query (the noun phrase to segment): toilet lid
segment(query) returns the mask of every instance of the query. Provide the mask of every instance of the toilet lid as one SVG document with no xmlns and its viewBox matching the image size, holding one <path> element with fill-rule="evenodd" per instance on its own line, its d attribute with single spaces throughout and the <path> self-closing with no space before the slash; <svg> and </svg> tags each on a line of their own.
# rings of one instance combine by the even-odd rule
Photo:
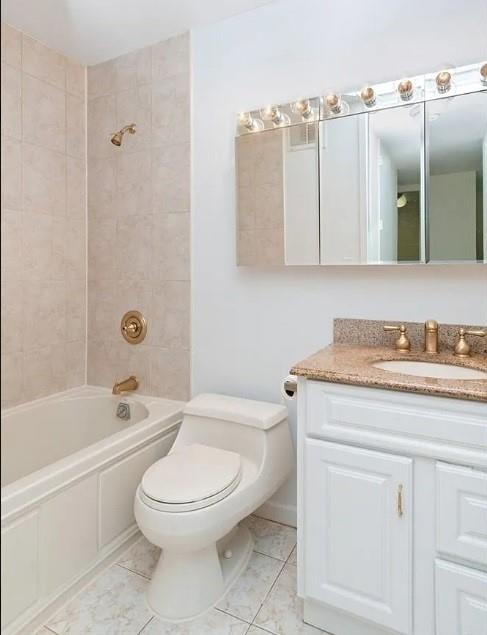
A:
<svg viewBox="0 0 487 635">
<path fill-rule="evenodd" d="M 209 505 L 227 495 L 237 486 L 240 479 L 241 465 L 241 459 L 238 453 L 198 444 L 194 444 L 179 448 L 154 464 L 146 471 L 142 479 L 141 488 L 144 495 L 156 503 L 160 503 L 157 508 L 165 509 L 169 506 L 177 506 L 176 511 L 185 511 Z"/>
</svg>

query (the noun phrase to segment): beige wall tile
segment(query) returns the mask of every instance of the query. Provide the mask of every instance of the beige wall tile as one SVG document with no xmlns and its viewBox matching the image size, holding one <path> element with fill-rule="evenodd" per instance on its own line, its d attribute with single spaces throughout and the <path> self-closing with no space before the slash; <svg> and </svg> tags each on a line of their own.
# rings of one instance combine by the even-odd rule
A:
<svg viewBox="0 0 487 635">
<path fill-rule="evenodd" d="M 2 59 L 11 65 L 2 69 L 2 214 L 2 353 L 7 357 L 1 362 L 10 369 L 2 383 L 2 404 L 9 406 L 83 383 L 85 378 L 86 311 L 86 162 L 85 156 L 84 69 L 30 38 L 24 37 L 24 74 L 20 75 L 22 34 L 2 24 Z M 80 157 L 66 157 L 66 118 L 69 124 L 69 152 Z M 40 329 L 39 324 L 49 324 L 49 329 Z"/>
<path fill-rule="evenodd" d="M 158 281 L 183 280 L 190 280 L 190 213 L 179 213 L 177 214 L 155 214 L 153 218 L 153 279 Z"/>
<path fill-rule="evenodd" d="M 88 99 L 94 99 L 104 95 L 111 94 L 115 89 L 116 76 L 115 71 L 115 60 L 111 60 L 95 65 L 87 67 L 87 77 Z"/>
<path fill-rule="evenodd" d="M 1 314 L 2 318 L 1 339 L 1 348 L 2 352 L 7 353 L 20 352 L 23 348 L 23 342 L 22 327 L 24 310 L 23 297 L 23 285 L 18 281 L 14 281 L 7 279 L 4 280 L 2 275 L 1 296 Z"/>
<path fill-rule="evenodd" d="M 170 281 L 166 282 L 155 282 L 153 286 L 153 303 L 152 322 L 154 327 L 150 332 L 147 339 L 153 345 L 169 349 L 189 349 L 190 327 L 190 283 L 186 281 Z"/>
<path fill-rule="evenodd" d="M 61 281 L 46 282 L 42 281 L 23 281 L 24 305 L 23 328 L 23 348 L 24 352 L 43 346 L 51 346 L 66 341 L 66 308 L 65 301 L 67 288 L 65 282 Z M 49 329 L 40 329 L 39 324 L 49 324 Z"/>
<path fill-rule="evenodd" d="M 189 351 L 181 350 L 168 350 L 155 347 L 151 349 L 151 366 L 150 370 L 151 378 L 151 395 L 175 399 L 185 400 L 189 399 L 190 391 L 189 383 L 190 373 L 190 362 Z"/>
<path fill-rule="evenodd" d="M 20 69 L 22 57 L 22 36 L 20 32 L 6 23 L 2 21 L 1 26 L 1 61 Z"/>
<path fill-rule="evenodd" d="M 136 214 L 139 215 L 152 211 L 153 201 L 152 197 L 153 193 L 151 153 L 146 151 L 141 151 L 134 153 L 123 153 L 118 157 L 117 166 L 117 211 L 122 216 L 131 217 Z"/>
<path fill-rule="evenodd" d="M 152 47 L 152 80 L 154 84 L 162 81 L 169 77 L 183 73 L 189 73 L 190 68 L 189 41 L 189 34 L 186 33 L 166 40 L 157 44 Z"/>
<path fill-rule="evenodd" d="M 88 165 L 88 177 L 89 181 L 88 194 L 88 203 L 90 218 L 93 216 L 100 218 L 110 219 L 116 218 L 117 204 L 117 167 L 118 157 L 115 156 L 111 158 L 90 158 Z"/>
<path fill-rule="evenodd" d="M 154 207 L 162 212 L 174 212 L 189 211 L 190 207 L 190 149 L 188 144 L 177 144 L 179 145 L 161 147 L 153 150 L 152 170 Z"/>
<path fill-rule="evenodd" d="M 132 135 L 128 134 L 124 136 L 123 145 L 123 153 L 131 152 L 143 149 L 147 150 L 151 147 L 152 141 L 151 135 L 152 115 L 151 103 L 152 97 L 152 90 L 150 85 L 146 85 L 134 89 L 121 91 L 117 95 L 117 127 L 121 128 L 125 125 L 136 123 L 136 134 Z"/>
<path fill-rule="evenodd" d="M 85 158 L 86 148 L 86 120 L 85 103 L 83 99 L 70 95 L 66 95 L 66 151 L 67 155 L 83 159 Z"/>
<path fill-rule="evenodd" d="M 23 182 L 24 210 L 33 211 L 58 216 L 66 214 L 66 155 L 42 147 L 24 143 L 22 148 L 23 160 Z"/>
<path fill-rule="evenodd" d="M 7 208 L 19 211 L 22 207 L 22 170 L 21 147 L 20 142 L 12 138 L 2 136 L 1 145 L 1 200 L 2 208 Z"/>
<path fill-rule="evenodd" d="M 113 133 L 121 127 L 117 125 L 116 108 L 116 95 L 108 95 L 99 97 L 88 102 L 88 127 L 87 131 L 88 143 L 88 153 L 90 157 L 102 157 L 106 158 L 114 156 L 118 156 L 119 149 L 110 142 L 110 138 Z"/>
<path fill-rule="evenodd" d="M 120 218 L 118 219 L 117 234 L 116 255 L 117 261 L 117 275 L 118 279 L 126 280 L 144 280 L 152 278 L 152 215 L 135 215 Z"/>
<path fill-rule="evenodd" d="M 66 91 L 71 94 L 81 98 L 85 100 L 86 94 L 86 67 L 70 59 L 66 59 Z"/>
<path fill-rule="evenodd" d="M 119 92 L 134 88 L 140 85 L 151 83 L 151 49 L 148 47 L 125 54 L 119 57 L 114 60 L 115 74 L 115 83 L 114 88 L 116 92 Z"/>
<path fill-rule="evenodd" d="M 85 220 L 86 212 L 86 164 L 84 160 L 67 156 L 66 187 L 66 212 L 68 217 L 74 219 Z"/>
<path fill-rule="evenodd" d="M 23 34 L 22 39 L 22 65 L 23 71 L 39 79 L 49 83 L 64 91 L 66 82 L 66 58 L 59 53 L 49 48 L 35 39 Z"/>
<path fill-rule="evenodd" d="M 51 275 L 51 268 L 54 264 L 54 249 L 52 232 L 53 226 L 53 217 L 46 215 L 41 215 L 25 211 L 22 215 L 22 225 L 23 279 L 34 281 L 48 280 Z"/>
<path fill-rule="evenodd" d="M 22 279 L 23 275 L 23 258 L 22 223 L 22 216 L 20 212 L 16 211 L 12 211 L 4 209 L 1 216 L 1 267 L 2 281 L 18 281 Z"/>
<path fill-rule="evenodd" d="M 83 279 L 86 275 L 86 224 L 84 220 L 70 219 L 66 221 L 63 237 L 63 245 L 64 255 L 65 273 L 67 281 Z"/>
<path fill-rule="evenodd" d="M 117 223 L 116 219 L 102 219 L 90 216 L 88 226 L 88 275 L 91 280 L 100 279 L 113 280 L 117 279 L 117 262 L 116 255 L 117 233 Z"/>
<path fill-rule="evenodd" d="M 23 96 L 23 110 L 22 123 L 24 140 L 37 145 L 64 153 L 66 146 L 66 105 L 64 92 L 47 83 L 24 73 L 22 86 Z"/>
<path fill-rule="evenodd" d="M 24 399 L 23 382 L 24 384 L 23 370 L 24 358 L 22 352 L 12 353 L 4 353 L 2 348 L 1 361 L 1 407 L 4 408 L 13 406 L 21 403 Z"/>
<path fill-rule="evenodd" d="M 177 144 L 188 144 L 190 140 L 190 82 L 188 74 L 180 74 L 168 78 L 161 82 L 153 85 L 152 102 L 152 141 L 153 147 L 165 146 Z"/>
<path fill-rule="evenodd" d="M 21 73 L 20 69 L 2 63 L 1 72 L 1 91 L 2 95 L 1 102 L 1 127 L 2 135 L 7 135 L 17 139 L 21 139 L 22 129 L 21 77 Z"/>
<path fill-rule="evenodd" d="M 120 323 L 122 315 L 118 309 L 118 283 L 114 280 L 99 279 L 90 282 L 88 290 L 88 331 L 93 339 L 110 343 L 118 342 L 121 337 L 120 328 Z"/>
<path fill-rule="evenodd" d="M 65 300 L 66 328 L 66 342 L 85 340 L 86 332 L 86 308 L 87 304 L 86 283 L 86 279 L 74 280 L 69 281 L 68 290 Z"/>
</svg>

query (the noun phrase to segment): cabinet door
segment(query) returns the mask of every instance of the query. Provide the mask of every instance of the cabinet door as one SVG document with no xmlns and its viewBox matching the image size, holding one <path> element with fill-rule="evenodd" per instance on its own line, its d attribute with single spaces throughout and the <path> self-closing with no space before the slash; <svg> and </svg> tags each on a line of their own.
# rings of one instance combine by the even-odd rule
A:
<svg viewBox="0 0 487 635">
<path fill-rule="evenodd" d="M 412 582 L 411 568 L 412 552 L 412 499 L 412 459 L 343 445 L 308 439 L 305 446 L 304 534 L 305 592 L 306 596 L 405 634 L 410 633 Z"/>
<path fill-rule="evenodd" d="M 436 635 L 487 635 L 487 577 L 486 573 L 444 561 L 436 560 Z"/>
</svg>

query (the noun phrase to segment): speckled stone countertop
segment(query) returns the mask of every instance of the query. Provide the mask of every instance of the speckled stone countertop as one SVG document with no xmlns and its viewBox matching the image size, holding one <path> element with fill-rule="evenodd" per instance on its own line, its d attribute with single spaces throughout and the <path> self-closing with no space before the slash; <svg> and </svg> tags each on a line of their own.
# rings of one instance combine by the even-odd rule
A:
<svg viewBox="0 0 487 635">
<path fill-rule="evenodd" d="M 477 353 L 470 358 L 462 359 L 454 356 L 451 351 L 441 352 L 435 356 L 416 350 L 405 353 L 381 346 L 367 346 L 355 344 L 332 344 L 293 366 L 290 373 L 316 380 L 384 389 L 487 402 L 487 380 L 464 380 L 422 377 L 391 372 L 372 367 L 373 362 L 395 360 L 422 361 L 457 365 L 487 372 L 487 355 Z"/>
</svg>

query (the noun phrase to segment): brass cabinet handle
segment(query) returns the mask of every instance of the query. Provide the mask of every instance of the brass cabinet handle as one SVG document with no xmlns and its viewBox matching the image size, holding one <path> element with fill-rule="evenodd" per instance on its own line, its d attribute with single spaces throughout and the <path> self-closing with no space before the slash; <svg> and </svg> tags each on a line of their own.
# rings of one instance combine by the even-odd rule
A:
<svg viewBox="0 0 487 635">
<path fill-rule="evenodd" d="M 403 491 L 403 485 L 399 483 L 397 490 L 397 513 L 398 517 L 402 517 L 404 513 Z"/>
</svg>

